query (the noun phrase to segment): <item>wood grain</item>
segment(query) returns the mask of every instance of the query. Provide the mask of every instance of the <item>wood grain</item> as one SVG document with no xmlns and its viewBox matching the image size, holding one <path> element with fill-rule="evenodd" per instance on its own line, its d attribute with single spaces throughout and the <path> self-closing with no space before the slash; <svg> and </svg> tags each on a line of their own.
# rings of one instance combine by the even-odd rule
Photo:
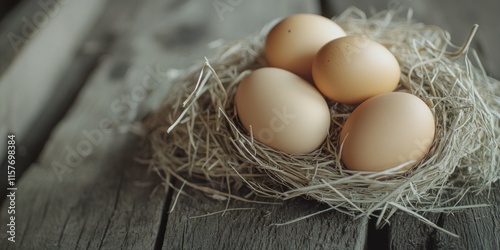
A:
<svg viewBox="0 0 500 250">
<path fill-rule="evenodd" d="M 8 33 L 22 34 L 23 25 L 25 25 L 21 19 L 23 17 L 32 17 L 34 13 L 40 10 L 40 6 L 33 1 L 17 1 L 16 5 L 3 16 L 0 23 L 0 67 L 0 76 L 4 72 L 14 59 L 18 51 L 26 44 L 22 43 L 18 49 L 15 49 L 11 44 L 11 42 L 8 37 Z M 46 2 L 55 2 L 55 0 L 50 0 Z M 9 1 L 11 5 L 13 1 Z"/>
<path fill-rule="evenodd" d="M 434 249 L 436 243 L 433 237 L 437 233 L 435 229 L 419 221 L 417 218 L 410 216 L 403 212 L 397 212 L 391 220 L 391 224 L 388 228 L 388 235 L 384 235 L 389 239 L 389 245 L 391 249 Z M 426 214 L 424 217 L 437 225 L 441 226 L 442 221 L 440 219 L 442 214 Z"/>
<path fill-rule="evenodd" d="M 454 238 L 439 231 L 433 236 L 435 249 L 500 249 L 500 185 L 496 185 L 491 191 L 489 195 L 485 193 L 480 195 L 468 194 L 461 204 L 465 205 L 484 204 L 489 204 L 489 207 L 464 210 L 463 212 L 458 212 L 451 214 L 443 214 L 441 219 L 443 228 L 458 234 L 460 238 Z"/>
<path fill-rule="evenodd" d="M 59 69 L 63 72 L 59 80 L 50 83 L 50 86 L 44 85 L 37 82 L 31 82 L 27 84 L 37 85 L 37 88 L 45 88 L 45 92 L 38 92 L 38 98 L 26 100 L 22 99 L 17 100 L 32 106 L 32 113 L 30 118 L 24 125 L 29 128 L 24 132 L 17 130 L 7 132 L 14 133 L 17 135 L 16 145 L 19 149 L 16 156 L 16 178 L 21 178 L 24 171 L 37 159 L 52 131 L 68 110 L 76 97 L 81 88 L 85 83 L 90 74 L 96 67 L 101 57 L 108 52 L 110 44 L 114 41 L 113 27 L 121 20 L 111 13 L 113 8 L 112 2 L 101 17 L 97 20 L 92 20 L 89 22 L 104 23 L 107 25 L 99 25 L 92 29 L 86 38 L 76 42 L 80 48 L 73 54 L 67 56 L 71 57 L 71 63 L 65 68 Z M 9 110 L 10 114 L 5 116 L 6 122 L 0 125 L 0 135 L 4 135 L 3 130 L 10 126 L 8 120 L 10 118 L 16 117 L 13 112 L 14 108 L 12 103 L 7 103 L 4 110 Z M 1 171 L 0 174 L 0 200 L 3 200 L 7 191 L 7 181 L 6 172 Z M 7 162 L 3 161 L 2 167 L 7 168 Z M 5 151 L 0 151 L 0 160 Z M 9 102 L 9 98 L 1 101 Z M 39 49 L 45 49 L 43 46 Z M 15 95 L 12 99 L 16 99 Z"/>
<path fill-rule="evenodd" d="M 135 68 L 136 73 L 131 76 L 117 72 L 117 65 L 123 65 L 125 59 L 133 55 L 130 50 L 124 59 L 124 50 L 134 39 L 140 28 L 131 29 L 125 28 L 136 19 L 143 3 L 136 1 L 115 1 L 110 7 L 114 19 L 108 32 L 116 37 L 116 41 L 108 56 L 101 59 L 100 65 L 83 89 L 68 114 L 60 123 L 48 142 L 37 163 L 33 164 L 17 184 L 16 201 L 16 243 L 12 244 L 6 240 L 5 232 L 1 231 L 0 249 L 66 249 L 97 248 L 110 249 L 122 248 L 131 249 L 150 249 L 154 248 L 161 222 L 161 218 L 165 200 L 165 192 L 161 189 L 156 192 L 158 180 L 154 175 L 149 175 L 144 167 L 135 162 L 133 153 L 138 151 L 138 137 L 110 131 L 109 126 L 112 121 L 118 124 L 127 124 L 121 109 L 115 110 L 113 103 L 124 104 L 118 107 L 126 107 L 124 97 L 134 97 L 132 90 L 136 86 L 141 86 L 147 73 L 144 67 Z M 7 203 L 3 203 L 0 222 L 7 225 Z M 141 99 L 135 98 L 131 104 L 139 108 L 142 104 Z M 132 59 L 128 64 L 133 65 Z"/>
<path fill-rule="evenodd" d="M 61 69 L 71 62 L 84 37 L 93 25 L 98 15 L 102 10 L 104 5 L 104 1 L 94 0 L 83 1 L 79 0 L 67 1 L 59 3 L 55 1 L 43 0 L 41 1 L 26 1 L 20 4 L 0 29 L 0 121 L 0 135 L 4 136 L 8 133 L 15 133 L 19 139 L 26 139 L 26 134 L 32 124 L 36 122 L 35 118 L 37 114 L 42 113 L 45 103 L 49 102 L 50 93 L 56 92 L 55 88 L 63 72 Z M 4 159 L 5 145 L 0 144 L 0 159 Z M 48 7 L 39 3 L 49 3 Z"/>
<path fill-rule="evenodd" d="M 0 4 L 0 21 L 3 20 L 4 16 L 11 11 L 11 9 L 15 7 L 20 1 L 21 0 L 6 0 L 1 3 Z"/>
<path fill-rule="evenodd" d="M 286 202 L 281 205 L 258 205 L 240 202 L 232 201 L 229 208 L 250 208 L 254 210 L 229 211 L 199 218 L 191 218 L 216 212 L 223 211 L 226 207 L 226 201 L 216 201 L 196 191 L 186 189 L 184 194 L 180 195 L 173 212 L 169 214 L 163 249 L 361 249 L 365 248 L 367 225 L 367 220 L 362 218 L 357 220 L 336 211 L 329 211 L 292 224 L 281 226 L 274 226 L 273 223 L 282 223 L 329 208 L 314 201 L 308 201 L 301 199 Z"/>
<path fill-rule="evenodd" d="M 491 190 L 489 196 L 485 193 L 480 195 L 470 194 L 466 195 L 458 205 L 467 205 L 488 204 L 488 207 L 469 209 L 448 214 L 447 213 L 433 214 L 426 215 L 427 218 L 441 227 L 460 236 L 460 238 L 453 237 L 429 227 L 421 223 L 416 219 L 400 213 L 396 215 L 393 221 L 393 225 L 389 229 L 390 245 L 392 249 L 494 249 L 499 249 L 500 245 L 500 185 L 498 185 Z"/>
</svg>

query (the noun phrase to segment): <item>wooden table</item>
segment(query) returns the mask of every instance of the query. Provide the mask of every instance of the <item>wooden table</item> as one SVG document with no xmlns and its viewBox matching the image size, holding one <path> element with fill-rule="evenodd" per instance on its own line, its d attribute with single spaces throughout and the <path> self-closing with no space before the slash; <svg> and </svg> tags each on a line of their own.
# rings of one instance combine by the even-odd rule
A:
<svg viewBox="0 0 500 250">
<path fill-rule="evenodd" d="M 500 189 L 498 184 L 488 195 L 467 195 L 462 204 L 488 203 L 492 206 L 467 210 L 453 214 L 427 214 L 427 218 L 442 227 L 461 236 L 454 238 L 432 228 L 405 214 L 399 213 L 394 216 L 391 226 L 376 230 L 375 221 L 368 218 L 355 219 L 337 212 L 328 212 L 282 227 L 269 226 L 322 210 L 325 206 L 316 202 L 298 199 L 279 205 L 255 205 L 232 201 L 229 207 L 252 209 L 231 211 L 197 218 L 193 217 L 223 210 L 227 204 L 190 189 L 184 189 L 185 195 L 177 195 L 181 183 L 171 180 L 162 180 L 135 160 L 140 144 L 139 136 L 127 132 L 135 129 L 128 122 L 140 118 L 156 106 L 166 91 L 160 87 L 148 92 L 140 85 L 151 79 L 167 84 L 159 75 L 168 69 L 186 67 L 214 53 L 206 44 L 217 39 L 234 40 L 258 32 L 263 25 L 276 18 L 299 12 L 321 13 L 327 16 L 337 15 L 352 4 L 366 11 L 386 9 L 388 2 L 363 0 L 307 1 L 296 0 L 252 1 L 239 0 L 189 1 L 80 0 L 47 1 L 49 7 L 34 1 L 22 1 L 0 24 L 0 134 L 15 133 L 17 146 L 15 213 L 15 243 L 8 241 L 7 229 L 9 200 L 4 200 L 1 211 L 0 249 L 324 249 L 500 249 Z M 454 43 L 461 44 L 473 23 L 479 23 L 480 27 L 473 44 L 490 75 L 500 79 L 500 54 L 497 47 L 500 43 L 499 1 L 436 1 L 400 1 L 403 6 L 412 7 L 417 20 L 450 30 Z M 6 197 L 6 161 L 2 166 L 2 198 Z M 39 28 L 35 35 L 27 34 L 26 19 Z M 0 160 L 5 157 L 5 145 L 0 145 Z M 15 34 L 23 43 L 11 42 Z M 48 17 L 45 23 L 41 22 L 43 12 Z M 111 123 L 124 125 L 110 128 Z"/>
</svg>

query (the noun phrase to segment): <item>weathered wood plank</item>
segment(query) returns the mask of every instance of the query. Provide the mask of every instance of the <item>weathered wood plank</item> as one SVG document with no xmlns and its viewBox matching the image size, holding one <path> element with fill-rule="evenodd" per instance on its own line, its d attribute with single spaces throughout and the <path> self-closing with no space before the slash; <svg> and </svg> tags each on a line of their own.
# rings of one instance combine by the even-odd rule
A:
<svg viewBox="0 0 500 250">
<path fill-rule="evenodd" d="M 10 12 L 13 7 L 21 1 L 18 0 L 5 0 L 0 3 L 0 21 L 2 20 L 6 14 Z"/>
<path fill-rule="evenodd" d="M 391 219 L 391 224 L 388 228 L 387 235 L 383 236 L 389 239 L 389 245 L 391 249 L 434 249 L 435 242 L 433 237 L 436 233 L 435 229 L 421 222 L 416 218 L 401 212 L 397 212 Z M 434 223 L 441 226 L 439 219 L 441 215 L 438 213 L 436 214 L 426 214 L 424 217 Z"/>
<path fill-rule="evenodd" d="M 18 51 L 20 51 L 26 43 L 22 43 L 23 40 L 20 40 L 21 43 L 16 43 L 20 46 L 16 47 L 12 46 L 11 39 L 8 37 L 14 37 L 10 33 L 23 37 L 27 40 L 31 35 L 32 30 L 25 28 L 26 22 L 21 18 L 25 17 L 28 18 L 33 16 L 38 11 L 42 8 L 34 1 L 17 1 L 16 6 L 10 10 L 5 14 L 0 23 L 0 71 L 0 76 L 2 74 L 14 59 Z M 47 0 L 48 5 L 56 0 Z M 5 11 L 3 8 L 1 12 Z"/>
<path fill-rule="evenodd" d="M 231 211 L 198 218 L 191 218 L 216 212 L 223 211 L 226 207 L 226 201 L 216 201 L 196 191 L 185 189 L 185 194 L 181 194 L 173 211 L 169 215 L 163 249 L 365 249 L 367 220 L 362 218 L 357 220 L 338 212 L 329 211 L 292 224 L 281 226 L 273 226 L 272 223 L 282 223 L 329 208 L 317 202 L 298 199 L 286 202 L 282 205 L 258 205 L 235 201 L 231 202 L 230 208 L 242 208 L 254 210 Z"/>
<path fill-rule="evenodd" d="M 143 103 L 140 95 L 132 90 L 144 90 L 144 80 L 149 73 L 144 65 L 154 65 L 157 61 L 150 57 L 142 57 L 137 61 L 132 58 L 136 50 L 140 54 L 141 48 L 132 43 L 141 38 L 140 33 L 145 26 L 129 28 L 137 20 L 141 20 L 146 24 L 149 17 L 145 13 L 139 14 L 144 1 L 112 1 L 107 12 L 110 16 L 100 20 L 112 22 L 106 35 L 116 36 L 113 48 L 107 57 L 102 58 L 100 66 L 87 83 L 67 115 L 58 126 L 37 162 L 31 166 L 17 185 L 16 198 L 16 243 L 9 242 L 4 230 L 1 233 L 0 249 L 51 249 L 96 248 L 111 249 L 121 248 L 132 249 L 154 249 L 163 213 L 165 193 L 161 190 L 154 192 L 158 187 L 154 184 L 160 182 L 155 175 L 149 175 L 144 167 L 135 162 L 133 152 L 138 151 L 138 138 L 132 135 L 111 133 L 108 127 L 111 121 L 122 122 L 127 120 L 128 107 L 140 107 Z M 2 224 L 8 224 L 7 203 L 3 203 L 0 218 Z"/>
<path fill-rule="evenodd" d="M 279 223 L 317 212 L 325 208 L 316 202 L 310 201 L 298 200 L 287 202 L 281 206 L 256 205 L 239 202 L 231 202 L 230 207 L 256 208 L 251 211 L 236 211 L 228 212 L 223 216 L 217 215 L 195 219 L 189 217 L 222 210 L 226 207 L 226 203 L 209 198 L 199 192 L 185 189 L 190 196 L 180 196 L 173 211 L 168 217 L 163 245 L 163 249 L 346 249 L 361 249 L 365 247 L 367 224 L 367 218 L 355 220 L 348 216 L 338 212 L 330 211 L 325 213 L 294 224 L 281 227 L 271 227 L 270 223 Z M 199 0 L 190 2 L 185 4 L 197 5 L 198 11 L 194 16 L 205 14 L 203 18 L 197 21 L 201 27 L 208 24 L 215 39 L 220 38 L 227 40 L 235 39 L 256 33 L 266 23 L 276 18 L 299 12 L 310 12 L 319 13 L 318 2 L 296 1 L 241 1 L 241 5 L 237 5 L 220 18 L 212 3 Z M 199 52 L 198 57 L 202 58 L 206 53 Z M 179 15 L 185 15 L 181 12 L 187 9 L 179 9 Z M 215 1 L 225 3 L 227 1 Z"/>
<path fill-rule="evenodd" d="M 493 188 L 489 197 L 485 194 L 478 195 L 472 194 L 466 195 L 459 205 L 463 206 L 467 205 L 488 204 L 492 206 L 479 208 L 469 209 L 449 214 L 444 213 L 427 215 L 426 217 L 438 225 L 447 230 L 460 236 L 460 238 L 453 237 L 422 224 L 416 219 L 403 214 L 397 214 L 394 219 L 394 223 L 389 229 L 389 233 L 391 249 L 494 249 L 499 249 L 500 245 L 500 184 Z"/>
<path fill-rule="evenodd" d="M 62 76 L 58 81 L 50 82 L 50 86 L 45 86 L 36 82 L 30 82 L 40 88 L 48 88 L 43 92 L 39 93 L 38 99 L 21 99 L 15 101 L 23 101 L 34 106 L 31 110 L 33 113 L 29 120 L 35 121 L 30 123 L 26 122 L 28 129 L 24 132 L 17 130 L 7 132 L 17 134 L 17 139 L 16 144 L 19 149 L 16 156 L 16 177 L 20 178 L 22 174 L 38 157 L 51 132 L 70 107 L 82 86 L 83 86 L 91 72 L 96 66 L 103 54 L 107 52 L 114 36 L 110 32 L 113 21 L 113 16 L 109 15 L 104 15 L 100 18 L 99 23 L 106 23 L 106 25 L 99 25 L 91 30 L 87 38 L 81 41 L 75 41 L 80 48 L 73 54 L 66 55 L 70 57 L 74 56 L 70 65 L 66 68 L 61 68 Z M 0 172 L 0 201 L 5 198 L 7 183 L 6 172 Z M 11 110 L 10 116 L 7 113 L 5 119 L 16 117 L 12 111 L 16 109 L 12 103 L 4 107 L 4 111 Z M 1 131 L 9 127 L 9 122 L 7 121 L 0 126 L 0 135 L 4 135 Z M 6 160 L 0 163 L 2 167 L 7 168 L 7 164 Z M 6 151 L 0 152 L 0 159 L 2 159 L 1 155 Z"/>
<path fill-rule="evenodd" d="M 44 103 L 49 102 L 50 93 L 55 92 L 56 83 L 63 73 L 62 68 L 69 64 L 84 37 L 93 25 L 97 16 L 102 10 L 105 2 L 97 0 L 78 0 L 68 1 L 42 0 L 40 1 L 25 1 L 19 5 L 5 21 L 0 28 L 0 121 L 0 135 L 4 136 L 10 132 L 16 133 L 19 139 L 26 139 L 26 134 L 31 124 L 35 122 L 36 115 L 43 112 Z M 5 155 L 5 144 L 0 144 L 0 159 L 3 160 Z"/>
<path fill-rule="evenodd" d="M 437 232 L 434 236 L 434 249 L 500 249 L 500 185 L 497 185 L 492 191 L 490 197 L 485 194 L 478 195 L 472 194 L 468 194 L 463 201 L 462 205 L 489 204 L 493 206 L 482 208 L 477 208 L 463 211 L 448 215 L 442 215 L 441 221 L 443 228 L 460 235 L 459 239 L 454 238 L 441 232 Z"/>
</svg>

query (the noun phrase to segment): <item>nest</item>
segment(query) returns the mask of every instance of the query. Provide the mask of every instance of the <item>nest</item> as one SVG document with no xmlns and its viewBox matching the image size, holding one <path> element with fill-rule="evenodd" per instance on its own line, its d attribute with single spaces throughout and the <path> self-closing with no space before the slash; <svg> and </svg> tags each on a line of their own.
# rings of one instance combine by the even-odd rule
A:
<svg viewBox="0 0 500 250">
<path fill-rule="evenodd" d="M 344 123 L 355 106 L 329 102 L 333 122 L 327 139 L 320 148 L 309 154 L 291 155 L 277 151 L 254 140 L 239 123 L 234 105 L 234 96 L 239 82 L 253 70 L 267 65 L 263 55 L 264 40 L 271 24 L 259 33 L 242 40 L 222 44 L 213 58 L 179 71 L 168 94 L 158 109 L 144 121 L 143 125 L 149 142 L 149 167 L 164 177 L 174 177 L 186 186 L 203 191 L 215 198 L 225 200 L 233 199 L 259 203 L 267 198 L 286 200 L 301 196 L 328 204 L 330 208 L 354 216 L 379 216 L 378 224 L 384 224 L 398 210 L 403 210 L 434 226 L 420 214 L 427 212 L 440 212 L 474 206 L 457 206 L 458 201 L 468 192 L 481 192 L 489 189 L 500 177 L 498 148 L 499 138 L 500 82 L 487 76 L 476 55 L 469 47 L 475 28 L 464 45 L 459 47 L 452 44 L 448 33 L 440 28 L 415 22 L 411 18 L 411 10 L 405 18 L 398 11 L 392 10 L 381 12 L 369 18 L 360 10 L 351 7 L 333 20 L 349 34 L 362 34 L 386 46 L 396 57 L 400 64 L 402 73 L 399 89 L 416 95 L 428 104 L 435 115 L 436 133 L 431 149 L 427 156 L 408 172 L 402 174 L 392 169 L 375 173 L 348 171 L 340 160 L 339 134 Z"/>
</svg>

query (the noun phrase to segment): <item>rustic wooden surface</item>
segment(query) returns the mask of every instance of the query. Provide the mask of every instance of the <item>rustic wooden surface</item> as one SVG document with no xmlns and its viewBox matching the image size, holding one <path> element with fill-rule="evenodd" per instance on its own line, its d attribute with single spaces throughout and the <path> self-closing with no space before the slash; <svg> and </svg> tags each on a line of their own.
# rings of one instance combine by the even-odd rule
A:
<svg viewBox="0 0 500 250">
<path fill-rule="evenodd" d="M 5 232 L 1 231 L 0 249 L 71 249 L 75 248 L 106 249 L 124 248 L 135 249 L 149 249 L 154 248 L 160 226 L 164 200 L 164 192 L 154 192 L 156 185 L 149 185 L 147 181 L 159 182 L 154 175 L 148 175 L 129 152 L 137 152 L 137 138 L 131 135 L 110 133 L 106 124 L 113 119 L 119 119 L 111 107 L 111 103 L 129 92 L 131 87 L 141 82 L 136 79 L 125 79 L 114 70 L 121 62 L 124 46 L 129 43 L 129 37 L 136 33 L 127 29 L 141 6 L 135 1 L 111 1 L 107 13 L 112 19 L 105 15 L 100 21 L 108 21 L 108 35 L 117 36 L 114 46 L 109 52 L 109 56 L 102 58 L 99 68 L 94 72 L 67 115 L 58 125 L 38 161 L 33 164 L 18 183 L 16 221 L 17 243 L 13 244 L 6 240 Z M 94 137 L 95 143 L 85 143 L 91 141 L 83 135 L 84 131 L 100 133 L 104 138 Z M 2 224 L 7 221 L 6 203 L 2 209 Z M 74 156 L 76 151 L 80 151 L 89 156 Z M 90 42 L 105 43 L 107 41 L 98 40 Z M 57 166 L 59 176 L 55 170 Z"/>
<path fill-rule="evenodd" d="M 1 101 L 6 103 L 0 110 L 0 119 L 8 122 L 0 124 L 0 134 L 4 134 L 15 127 L 17 139 L 16 143 L 18 148 L 16 166 L 16 174 L 20 177 L 25 170 L 36 160 L 54 128 L 64 116 L 78 94 L 82 86 L 87 82 L 89 74 L 97 65 L 100 57 L 107 52 L 114 36 L 109 26 L 119 20 L 113 13 L 109 13 L 111 8 L 106 8 L 106 15 L 102 13 L 100 20 L 87 20 L 87 22 L 94 23 L 98 21 L 109 24 L 96 27 L 86 34 L 81 30 L 74 32 L 81 32 L 80 36 L 85 37 L 84 41 L 65 41 L 65 43 L 74 43 L 75 52 L 67 56 L 72 62 L 64 71 L 60 80 L 51 82 L 25 81 L 21 85 L 17 84 L 21 79 L 11 82 L 4 81 L 8 84 L 4 86 L 0 80 L 0 92 L 8 96 L 9 91 L 4 92 L 2 88 L 15 88 L 19 94 L 23 95 L 23 89 L 32 89 L 33 93 L 37 93 L 41 96 L 33 99 L 26 96 L 17 100 L 26 102 L 25 108 L 11 108 L 16 104 L 8 102 L 16 97 L 4 98 L 0 97 Z M 6 191 L 7 179 L 3 171 L 0 175 L 0 194 L 3 198 Z M 18 5 L 16 10 L 26 12 L 26 7 L 35 13 L 42 8 L 37 4 L 33 6 Z M 33 43 L 31 51 L 35 53 L 48 49 L 41 43 Z M 6 21 L 10 22 L 11 30 L 16 30 L 13 26 L 20 17 L 9 15 Z M 18 56 L 22 51 L 15 52 L 13 46 L 2 48 L 6 51 L 11 51 Z M 5 152 L 4 145 L 0 145 L 0 160 Z M 33 55 L 22 55 L 25 61 L 29 61 Z M 25 112 L 24 119 L 14 114 L 18 112 Z M 30 128 L 25 131 L 14 124 Z M 35 63 L 46 63 L 44 57 Z M 37 121 L 33 127 L 27 127 L 33 121 Z M 47 95 L 42 94 L 38 89 L 43 89 Z M 34 16 L 32 12 L 24 16 Z M 10 33 L 9 29 L 4 29 L 5 33 Z M 56 49 L 57 53 L 65 52 Z M 53 42 L 54 38 L 45 42 Z M 25 113 L 33 113 L 31 117 Z M 17 119 L 14 123 L 9 119 Z M 52 19 L 56 26 L 56 19 Z M 100 7 L 105 10 L 105 5 Z M 47 32 L 45 29 L 39 32 Z M 24 68 L 32 68 L 25 65 Z M 22 33 L 20 30 L 15 33 Z M 4 161 L 2 166 L 6 165 Z M 13 70 L 12 66 L 9 70 Z"/>
<path fill-rule="evenodd" d="M 3 0 L 1 4 L 0 2 L 0 19 L 1 21 L 3 17 L 11 11 L 14 6 L 19 3 L 19 0 L 5 0 L 4 2 Z"/>
<path fill-rule="evenodd" d="M 87 80 L 67 114 L 57 125 L 39 157 L 31 166 L 18 183 L 16 222 L 16 245 L 6 241 L 5 230 L 0 231 L 0 248 L 5 249 L 230 249 L 477 249 L 500 249 L 500 193 L 498 185 L 488 197 L 471 195 L 465 197 L 462 204 L 493 203 L 490 207 L 473 209 L 453 214 L 429 214 L 426 218 L 463 237 L 456 239 L 428 227 L 407 215 L 398 213 L 390 226 L 378 231 L 373 228 L 374 221 L 363 218 L 355 220 L 341 213 L 330 211 L 290 225 L 278 227 L 270 224 L 284 222 L 325 209 L 324 205 L 299 199 L 286 202 L 282 205 L 257 205 L 232 201 L 228 207 L 250 209 L 216 213 L 226 208 L 227 203 L 210 198 L 199 192 L 184 187 L 183 193 L 159 186 L 160 180 L 155 174 L 151 174 L 133 159 L 139 149 L 138 137 L 124 132 L 129 120 L 147 113 L 168 90 L 168 78 L 164 77 L 166 69 L 186 67 L 213 53 L 206 45 L 216 39 L 234 40 L 256 32 L 265 24 L 275 18 L 298 12 L 310 12 L 337 15 L 350 5 L 355 5 L 366 11 L 385 9 L 389 4 L 385 1 L 354 0 L 318 1 L 283 0 L 267 1 L 204 1 L 200 0 L 184 1 L 173 0 L 159 1 L 108 0 L 106 10 L 81 50 L 109 49 L 90 76 L 85 76 L 81 68 L 90 66 L 102 52 L 93 55 L 90 64 L 78 54 L 69 69 Z M 414 8 L 417 20 L 449 29 L 455 43 L 460 44 L 473 23 L 480 23 L 480 28 L 474 44 L 489 74 L 498 78 L 500 54 L 492 47 L 500 43 L 500 33 L 495 11 L 500 9 L 499 2 L 490 0 L 480 4 L 449 0 L 436 2 L 426 1 L 400 1 L 402 5 Z M 67 156 L 90 140 L 85 132 L 102 133 L 102 141 L 91 145 L 91 152 L 75 161 Z M 146 101 L 140 94 L 141 84 L 154 72 L 158 86 L 146 91 L 150 97 Z M 7 224 L 6 202 L 0 212 L 0 224 Z M 63 77 L 60 84 L 80 84 L 72 77 Z M 110 130 L 100 125 L 110 122 L 121 127 Z M 53 166 L 69 171 L 57 176 Z M 217 12 L 214 2 L 227 9 L 223 12 Z M 183 185 L 177 181 L 172 183 L 178 189 Z M 217 214 L 195 218 L 194 217 L 211 213 Z M 50 109 L 63 109 L 52 105 Z"/>
<path fill-rule="evenodd" d="M 491 204 L 493 206 L 471 209 L 462 211 L 451 214 L 443 213 L 426 215 L 425 217 L 443 228 L 461 236 L 457 239 L 434 229 L 428 227 L 420 223 L 416 219 L 400 213 L 395 216 L 393 223 L 389 229 L 389 234 L 390 248 L 395 249 L 498 249 L 500 245 L 500 186 L 498 185 L 488 194 L 482 194 L 478 196 L 473 194 L 466 196 L 458 205 Z"/>
<path fill-rule="evenodd" d="M 313 202 L 300 199 L 285 202 L 281 205 L 258 205 L 239 202 L 231 202 L 230 209 L 254 209 L 252 210 L 232 210 L 221 213 L 226 207 L 226 201 L 215 201 L 198 192 L 188 191 L 184 194 L 180 195 L 173 210 L 169 215 L 162 249 L 365 249 L 367 233 L 367 219 L 355 220 L 341 213 L 330 211 L 286 226 L 275 226 L 274 223 L 284 223 L 317 211 L 321 211 L 329 207 Z M 205 216 L 212 213 L 218 213 L 213 215 Z M 176 191 L 173 197 L 177 197 Z"/>
<path fill-rule="evenodd" d="M 43 108 L 51 101 L 48 97 L 56 90 L 56 84 L 67 64 L 73 60 L 74 54 L 88 31 L 92 26 L 104 6 L 103 2 L 98 0 L 77 0 L 69 1 L 59 4 L 54 0 L 45 1 L 24 1 L 0 24 L 0 119 L 4 122 L 0 123 L 0 134 L 5 134 L 14 129 L 20 138 L 24 138 L 33 123 L 38 122 L 34 119 L 38 113 L 43 113 Z M 5 150 L 5 145 L 0 145 L 0 158 L 4 158 Z M 48 4 L 40 6 L 39 2 Z M 46 62 L 50 57 L 50 63 Z"/>
</svg>

